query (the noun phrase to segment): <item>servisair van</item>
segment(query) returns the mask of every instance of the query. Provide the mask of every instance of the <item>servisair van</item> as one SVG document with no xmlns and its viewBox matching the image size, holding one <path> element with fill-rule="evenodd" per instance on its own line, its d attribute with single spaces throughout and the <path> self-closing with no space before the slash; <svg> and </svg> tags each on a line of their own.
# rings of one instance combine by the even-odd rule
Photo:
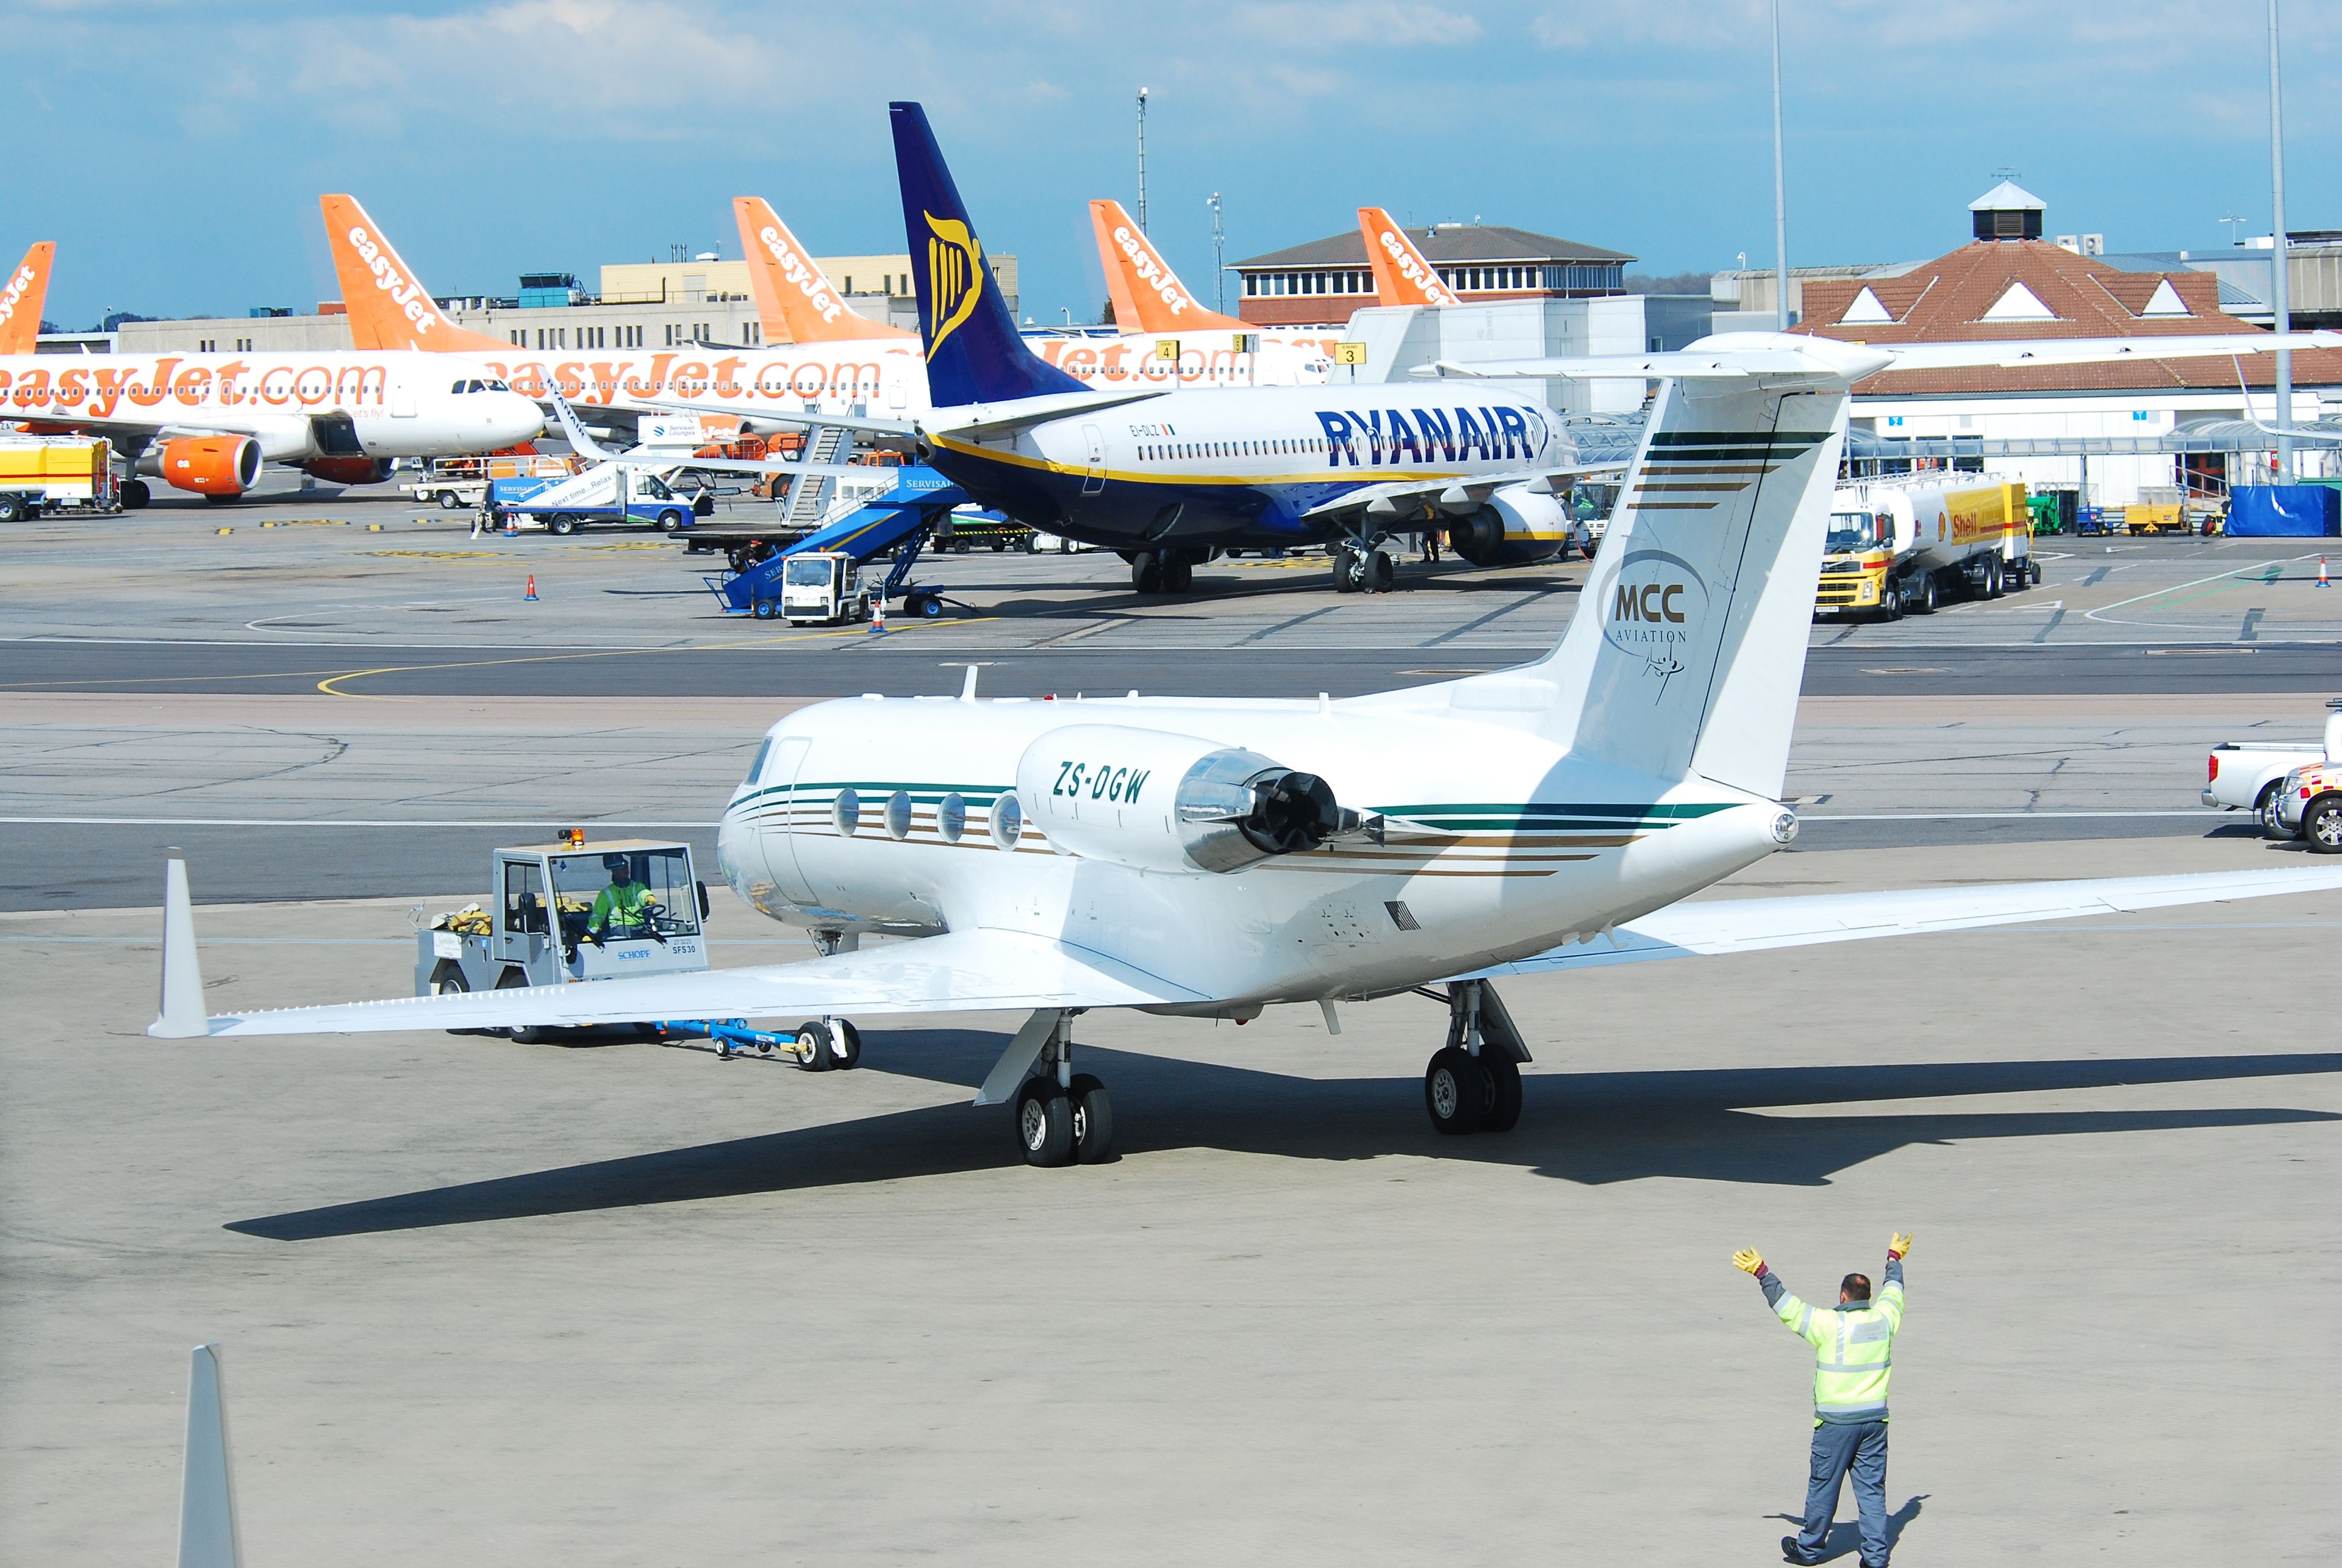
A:
<svg viewBox="0 0 2342 1568">
<path fill-rule="evenodd" d="M 1876 480 L 1837 491 L 1817 598 L 1817 615 L 1850 613 L 1898 620 L 1905 613 L 1931 614 L 1945 600 L 1960 597 L 1988 599 L 2039 584 L 2039 566 L 2030 558 L 2031 523 L 2024 484 L 1979 478 L 1948 484 L 1939 476 L 1922 480 Z"/>
</svg>

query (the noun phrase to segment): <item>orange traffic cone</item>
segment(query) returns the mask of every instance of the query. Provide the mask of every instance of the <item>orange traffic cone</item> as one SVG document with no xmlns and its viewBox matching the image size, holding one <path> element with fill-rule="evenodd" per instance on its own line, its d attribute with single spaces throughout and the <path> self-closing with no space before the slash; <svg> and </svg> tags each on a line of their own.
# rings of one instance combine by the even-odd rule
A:
<svg viewBox="0 0 2342 1568">
<path fill-rule="evenodd" d="M 527 575 L 526 584 L 524 599 L 532 602 L 539 600 L 539 595 L 535 584 L 534 574 Z"/>
<path fill-rule="evenodd" d="M 869 634 L 882 635 L 886 634 L 885 601 L 883 595 L 874 598 L 872 603 L 870 624 L 868 630 Z"/>
<path fill-rule="evenodd" d="M 2317 585 L 2321 589 L 2329 586 L 2327 557 L 2321 556 L 2320 560 L 2317 582 Z"/>
</svg>

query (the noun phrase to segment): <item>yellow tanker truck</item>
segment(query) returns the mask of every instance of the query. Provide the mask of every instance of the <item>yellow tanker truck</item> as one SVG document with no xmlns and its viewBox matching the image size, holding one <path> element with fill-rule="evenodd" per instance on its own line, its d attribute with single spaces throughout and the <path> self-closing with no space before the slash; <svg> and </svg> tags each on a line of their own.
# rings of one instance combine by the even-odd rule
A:
<svg viewBox="0 0 2342 1568">
<path fill-rule="evenodd" d="M 1857 614 L 1894 620 L 1907 613 L 1930 614 L 1945 600 L 1962 597 L 1990 599 L 2038 584 L 2039 567 L 2030 555 L 2031 523 L 2025 484 L 1985 478 L 1932 475 L 1923 479 L 1873 480 L 1837 490 L 1818 586 L 1816 614 Z"/>
</svg>

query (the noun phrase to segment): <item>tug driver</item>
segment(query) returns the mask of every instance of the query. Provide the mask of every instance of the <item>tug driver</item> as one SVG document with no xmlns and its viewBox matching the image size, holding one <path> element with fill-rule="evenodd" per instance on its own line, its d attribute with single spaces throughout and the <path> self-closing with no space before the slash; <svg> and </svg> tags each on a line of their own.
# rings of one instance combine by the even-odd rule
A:
<svg viewBox="0 0 2342 1568">
<path fill-rule="evenodd" d="M 629 855 L 615 852 L 603 857 L 610 876 L 609 884 L 596 894 L 586 926 L 586 938 L 600 946 L 606 927 L 610 935 L 646 935 L 663 943 L 652 915 L 659 905 L 646 884 L 634 878 Z"/>
</svg>

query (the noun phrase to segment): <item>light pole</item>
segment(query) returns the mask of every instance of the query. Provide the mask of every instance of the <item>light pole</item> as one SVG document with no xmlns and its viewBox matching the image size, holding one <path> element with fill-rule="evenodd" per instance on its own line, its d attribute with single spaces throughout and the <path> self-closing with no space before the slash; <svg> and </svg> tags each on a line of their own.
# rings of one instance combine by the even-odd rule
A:
<svg viewBox="0 0 2342 1568">
<path fill-rule="evenodd" d="M 1788 276 L 1786 251 L 1786 217 L 1784 161 L 1781 101 L 1779 0 L 1771 0 L 1771 27 L 1774 160 L 1775 167 L 1777 265 L 1777 330 L 1786 332 L 1789 325 Z"/>
<path fill-rule="evenodd" d="M 1136 222 L 1143 234 L 1146 225 L 1146 185 L 1145 132 L 1146 118 L 1149 90 L 1141 86 L 1136 95 L 1137 195 Z"/>
<path fill-rule="evenodd" d="M 1225 239 L 1222 217 L 1222 197 L 1216 190 L 1209 197 L 1207 203 L 1212 214 L 1215 253 L 1216 311 L 1225 315 L 1225 271 L 1224 257 Z"/>
<path fill-rule="evenodd" d="M 2274 330 L 2280 335 L 2290 333 L 2288 243 L 2285 208 L 2278 0 L 2268 0 L 2268 38 L 2271 122 L 2273 214 L 2273 283 Z M 2293 424 L 2293 383 L 2290 350 L 2280 347 L 2276 353 L 2275 375 L 2277 429 L 2289 430 Z M 2295 478 L 2295 446 L 2290 435 L 2277 436 L 2277 481 L 2289 485 Z"/>
</svg>

